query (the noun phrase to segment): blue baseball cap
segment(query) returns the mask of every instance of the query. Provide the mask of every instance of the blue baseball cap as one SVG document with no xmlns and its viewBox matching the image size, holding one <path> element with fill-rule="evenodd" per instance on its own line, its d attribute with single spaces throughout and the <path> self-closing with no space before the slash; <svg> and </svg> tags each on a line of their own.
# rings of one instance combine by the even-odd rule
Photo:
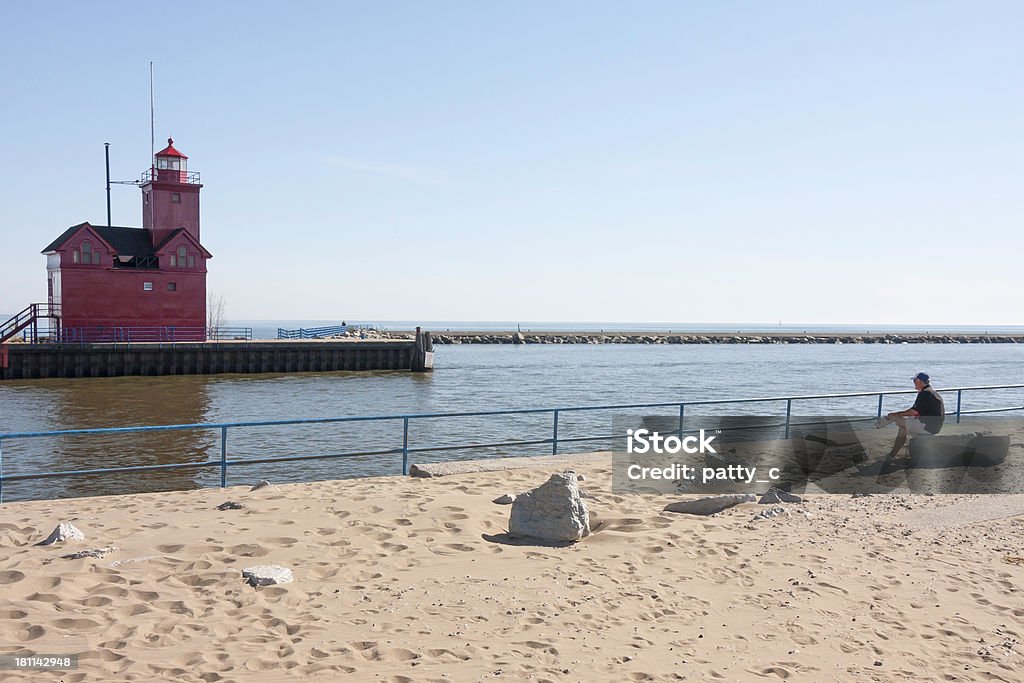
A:
<svg viewBox="0 0 1024 683">
<path fill-rule="evenodd" d="M 911 379 L 915 380 L 919 380 L 925 384 L 929 383 L 930 378 L 928 374 L 923 372 L 920 372 Z"/>
</svg>

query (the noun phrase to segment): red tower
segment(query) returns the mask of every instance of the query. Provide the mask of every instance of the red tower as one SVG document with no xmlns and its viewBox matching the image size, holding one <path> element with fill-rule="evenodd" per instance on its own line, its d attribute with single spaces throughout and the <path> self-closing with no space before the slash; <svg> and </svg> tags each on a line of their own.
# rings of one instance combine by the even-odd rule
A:
<svg viewBox="0 0 1024 683">
<path fill-rule="evenodd" d="M 187 172 L 187 156 L 175 149 L 172 138 L 168 138 L 168 146 L 155 154 L 154 166 L 142 176 L 143 214 L 143 227 L 152 231 L 154 245 L 159 244 L 174 230 L 181 228 L 189 232 L 196 241 L 200 242 L 200 219 L 199 194 L 202 187 L 199 181 L 199 174 Z"/>
</svg>

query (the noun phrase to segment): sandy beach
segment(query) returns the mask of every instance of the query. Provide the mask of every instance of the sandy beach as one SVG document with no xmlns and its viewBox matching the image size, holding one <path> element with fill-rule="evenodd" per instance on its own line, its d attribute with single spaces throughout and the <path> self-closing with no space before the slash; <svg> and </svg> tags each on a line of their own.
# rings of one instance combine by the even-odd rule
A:
<svg viewBox="0 0 1024 683">
<path fill-rule="evenodd" d="M 0 508 L 0 653 L 79 654 L 77 671 L 4 671 L 4 680 L 98 680 L 271 681 L 291 679 L 393 681 L 938 681 L 1020 681 L 1024 676 L 1024 495 L 812 495 L 777 518 L 752 520 L 765 506 L 748 502 L 709 518 L 663 512 L 664 505 L 687 496 L 616 495 L 611 492 L 611 457 L 597 456 L 578 461 L 595 533 L 574 545 L 541 544 L 507 537 L 509 508 L 491 500 L 540 485 L 564 464 L 421 479 L 393 477 L 275 486 L 250 491 L 248 487 L 6 504 Z M 294 583 L 256 588 L 243 582 L 242 568 L 273 563 L 293 570 Z M 36 547 L 60 521 L 72 522 L 87 540 Z M 120 548 L 101 558 L 63 559 L 72 551 L 107 546 Z M 226 500 L 241 502 L 244 509 L 216 510 Z"/>
</svg>

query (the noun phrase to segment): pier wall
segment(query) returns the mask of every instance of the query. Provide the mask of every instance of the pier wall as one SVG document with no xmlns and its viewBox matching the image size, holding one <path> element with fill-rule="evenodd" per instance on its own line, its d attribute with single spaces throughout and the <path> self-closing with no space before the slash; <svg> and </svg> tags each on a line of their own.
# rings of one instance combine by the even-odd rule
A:
<svg viewBox="0 0 1024 683">
<path fill-rule="evenodd" d="M 331 371 L 424 370 L 423 350 L 413 341 L 289 341 L 234 341 L 161 344 L 157 343 L 105 344 L 6 344 L 0 353 L 0 379 L 21 379 L 212 374 L 233 373 L 279 373 Z"/>
</svg>

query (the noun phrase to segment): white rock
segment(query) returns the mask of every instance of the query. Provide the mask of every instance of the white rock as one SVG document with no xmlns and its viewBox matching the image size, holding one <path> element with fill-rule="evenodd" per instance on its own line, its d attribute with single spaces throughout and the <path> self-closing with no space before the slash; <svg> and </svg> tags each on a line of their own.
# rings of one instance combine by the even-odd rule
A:
<svg viewBox="0 0 1024 683">
<path fill-rule="evenodd" d="M 509 532 L 514 535 L 559 541 L 577 541 L 590 534 L 589 511 L 581 497 L 575 473 L 567 472 L 553 475 L 542 485 L 516 497 L 512 505 L 509 523 Z"/>
<path fill-rule="evenodd" d="M 264 479 L 260 481 L 249 490 L 254 491 L 261 488 L 268 487 L 271 485 L 269 481 Z"/>
<path fill-rule="evenodd" d="M 767 519 L 780 516 L 789 516 L 790 513 L 783 507 L 774 507 L 763 510 L 755 515 L 752 519 L 755 520 Z"/>
<path fill-rule="evenodd" d="M 118 547 L 111 546 L 109 547 L 97 548 L 80 551 L 61 556 L 64 559 L 101 558 L 107 554 L 117 551 Z"/>
<path fill-rule="evenodd" d="M 291 570 L 285 567 L 274 565 L 260 565 L 242 569 L 242 577 L 248 579 L 249 584 L 254 587 L 288 583 L 293 581 L 293 575 Z"/>
<path fill-rule="evenodd" d="M 117 560 L 111 563 L 110 566 L 112 568 L 116 568 L 120 566 L 130 564 L 144 562 L 155 558 L 157 556 L 142 556 L 140 557 L 130 558 L 121 560 Z"/>
<path fill-rule="evenodd" d="M 509 505 L 513 503 L 516 497 L 514 494 L 505 493 L 492 501 L 493 503 L 501 505 Z"/>
<path fill-rule="evenodd" d="M 68 522 L 61 522 L 51 533 L 46 539 L 37 544 L 41 546 L 50 545 L 56 543 L 61 543 L 73 540 L 85 540 L 85 535 L 77 528 L 72 524 Z"/>
<path fill-rule="evenodd" d="M 752 494 L 728 494 L 672 503 L 666 506 L 664 511 L 706 516 L 715 514 L 738 504 L 757 501 L 757 497 Z"/>
</svg>

